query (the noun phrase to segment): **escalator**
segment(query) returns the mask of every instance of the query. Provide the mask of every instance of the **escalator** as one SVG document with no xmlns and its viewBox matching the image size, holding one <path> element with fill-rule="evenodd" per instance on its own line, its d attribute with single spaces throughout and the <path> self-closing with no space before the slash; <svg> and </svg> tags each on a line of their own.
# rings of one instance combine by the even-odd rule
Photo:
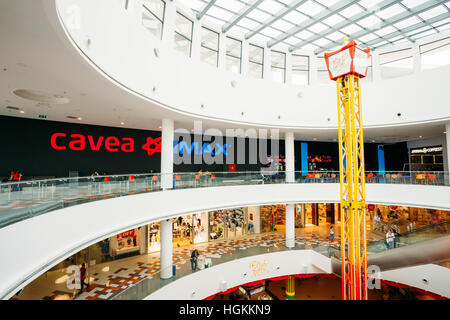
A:
<svg viewBox="0 0 450 320">
<path fill-rule="evenodd" d="M 436 264 L 450 260 L 450 221 L 446 221 L 441 223 L 432 225 L 403 234 L 399 237 L 399 242 L 396 248 L 387 250 L 384 239 L 367 244 L 367 266 L 375 265 L 379 267 L 380 271 L 384 271 L 433 263 Z M 335 275 L 341 276 L 340 246 L 328 251 L 328 253 L 331 257 L 332 271 Z"/>
</svg>

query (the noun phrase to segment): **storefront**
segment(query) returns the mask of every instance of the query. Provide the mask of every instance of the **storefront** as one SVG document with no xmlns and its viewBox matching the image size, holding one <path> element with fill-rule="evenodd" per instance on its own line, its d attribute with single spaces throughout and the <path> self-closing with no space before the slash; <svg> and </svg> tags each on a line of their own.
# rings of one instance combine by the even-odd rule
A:
<svg viewBox="0 0 450 320">
<path fill-rule="evenodd" d="M 160 251 L 160 222 L 156 222 L 156 223 L 149 224 L 148 229 L 148 253 Z"/>
<path fill-rule="evenodd" d="M 249 228 L 248 208 L 236 208 L 238 209 L 222 210 L 209 212 L 209 240 L 224 239 L 234 239 L 242 236 L 247 234 L 251 232 L 251 228 Z M 254 225 L 252 222 L 253 229 L 254 231 Z"/>
<path fill-rule="evenodd" d="M 410 163 L 411 171 L 443 171 L 443 149 L 441 145 L 437 145 L 439 146 L 435 146 L 416 148 L 410 148 Z"/>
<path fill-rule="evenodd" d="M 265 206 L 261 206 L 261 232 L 282 231 L 286 230 L 286 205 L 282 204 L 276 204 L 278 205 Z"/>
<path fill-rule="evenodd" d="M 141 253 L 141 228 L 135 228 L 137 229 L 132 229 L 125 232 L 120 233 L 115 236 L 109 238 L 109 253 L 111 257 L 116 258 L 124 255 L 128 256 Z"/>
</svg>

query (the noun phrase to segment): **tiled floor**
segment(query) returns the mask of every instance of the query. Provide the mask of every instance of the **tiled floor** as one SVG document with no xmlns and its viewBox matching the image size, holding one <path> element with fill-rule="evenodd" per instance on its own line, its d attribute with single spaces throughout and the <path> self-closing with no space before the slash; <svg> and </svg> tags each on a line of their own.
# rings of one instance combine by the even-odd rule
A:
<svg viewBox="0 0 450 320">
<path fill-rule="evenodd" d="M 66 282 L 69 276 L 65 268 L 54 271 L 50 271 L 41 276 L 26 287 L 20 295 L 14 297 L 13 299 L 47 299 L 51 300 L 72 299 L 85 300 L 110 299 L 145 279 L 159 279 L 159 252 L 112 261 L 88 267 L 89 289 L 85 288 L 81 294 L 77 294 L 76 290 L 68 290 Z M 192 248 L 198 248 L 201 257 L 211 258 L 215 265 L 231 258 L 224 259 L 224 255 L 231 256 L 238 254 L 235 258 L 247 254 L 243 250 L 253 251 L 247 249 L 254 248 L 272 248 L 276 247 L 283 248 L 285 243 L 284 233 L 277 232 L 254 235 L 249 235 L 239 239 L 227 240 L 222 240 L 185 247 L 174 248 L 173 262 L 178 271 L 182 268 L 190 271 L 190 256 Z M 296 244 L 305 248 L 326 245 L 338 245 L 340 239 L 337 230 L 336 240 L 331 243 L 328 239 L 328 224 L 320 227 L 309 227 L 296 230 Z M 369 241 L 375 240 L 377 236 L 369 236 Z"/>
</svg>

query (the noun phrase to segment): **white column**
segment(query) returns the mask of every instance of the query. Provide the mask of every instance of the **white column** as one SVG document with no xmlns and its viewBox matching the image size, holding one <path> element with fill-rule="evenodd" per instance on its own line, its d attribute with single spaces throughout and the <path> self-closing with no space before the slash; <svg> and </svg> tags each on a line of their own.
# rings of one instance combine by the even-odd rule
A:
<svg viewBox="0 0 450 320">
<path fill-rule="evenodd" d="M 449 170 L 448 167 L 449 162 L 450 158 L 450 122 L 447 122 L 445 126 L 445 133 L 446 131 L 445 138 L 446 144 L 445 146 L 446 152 L 443 156 L 447 158 L 447 170 Z M 450 172 L 448 172 L 447 176 L 446 174 L 447 179 L 446 182 L 447 184 L 450 183 Z"/>
<path fill-rule="evenodd" d="M 415 42 L 412 46 L 413 64 L 414 70 L 414 74 L 421 72 L 421 61 L 420 48 L 418 44 L 416 43 Z"/>
<path fill-rule="evenodd" d="M 164 25 L 163 32 L 162 41 L 172 47 L 173 47 L 174 43 L 175 30 L 176 12 L 176 6 L 174 2 L 172 1 L 165 1 L 165 8 Z"/>
<path fill-rule="evenodd" d="M 246 40 L 242 41 L 242 56 L 241 69 L 242 67 L 241 74 L 242 76 L 246 76 L 248 75 L 249 63 L 249 45 L 248 41 L 244 41 Z"/>
<path fill-rule="evenodd" d="M 194 61 L 199 61 L 200 59 L 201 39 L 201 22 L 197 20 L 196 19 L 193 23 L 192 47 L 191 58 Z"/>
<path fill-rule="evenodd" d="M 271 51 L 267 46 L 265 47 L 264 48 L 264 56 L 263 77 L 265 80 L 272 81 L 271 62 Z"/>
<path fill-rule="evenodd" d="M 289 131 L 285 132 L 285 154 L 286 170 L 285 175 L 286 173 L 286 182 L 289 183 L 294 183 L 295 181 L 295 167 L 294 160 L 295 162 L 294 155 L 294 134 L 292 131 Z"/>
<path fill-rule="evenodd" d="M 160 275 L 161 279 L 167 279 L 173 276 L 172 266 L 173 262 L 173 250 L 172 239 L 173 235 L 172 226 L 172 219 L 167 219 L 169 220 L 164 220 L 160 222 L 161 227 L 160 234 L 160 269 L 161 267 Z"/>
<path fill-rule="evenodd" d="M 315 54 L 311 54 L 310 56 L 309 54 L 309 73 L 310 85 L 318 85 L 318 81 L 317 68 L 318 68 L 317 63 L 317 58 Z"/>
<path fill-rule="evenodd" d="M 286 54 L 286 84 L 292 84 L 292 54 L 288 52 Z"/>
<path fill-rule="evenodd" d="M 140 228 L 140 244 L 139 242 L 140 250 L 140 255 L 148 253 L 148 225 L 145 225 Z"/>
<path fill-rule="evenodd" d="M 226 71 L 226 36 L 224 33 L 220 32 L 219 35 L 219 55 L 218 59 L 219 59 L 218 65 L 218 69 L 222 71 Z"/>
<path fill-rule="evenodd" d="M 164 190 L 173 188 L 173 151 L 174 129 L 174 121 L 171 119 L 162 119 L 162 135 L 161 158 L 161 188 Z"/>
<path fill-rule="evenodd" d="M 375 52 L 372 52 L 372 77 L 373 82 L 375 82 L 381 80 L 381 71 L 379 61 L 379 55 L 377 51 L 373 51 Z"/>
<path fill-rule="evenodd" d="M 286 207 L 286 246 L 289 248 L 293 248 L 295 245 L 295 209 L 294 204 L 287 204 Z"/>
</svg>

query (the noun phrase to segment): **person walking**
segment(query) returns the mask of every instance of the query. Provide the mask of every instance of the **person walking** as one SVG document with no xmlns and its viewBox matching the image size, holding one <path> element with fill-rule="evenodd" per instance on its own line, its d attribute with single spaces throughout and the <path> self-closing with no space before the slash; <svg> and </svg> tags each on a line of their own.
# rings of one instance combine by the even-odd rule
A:
<svg viewBox="0 0 450 320">
<path fill-rule="evenodd" d="M 395 248 L 399 247 L 400 237 L 399 239 L 400 235 L 396 229 L 395 228 L 393 229 L 394 239 L 393 241 L 394 247 Z"/>
<path fill-rule="evenodd" d="M 192 271 L 195 272 L 198 266 L 198 259 L 199 253 L 197 249 L 194 249 L 191 255 L 191 259 L 190 257 L 191 263 Z"/>
<path fill-rule="evenodd" d="M 80 281 L 81 285 L 79 293 L 80 295 L 83 291 L 83 287 L 86 286 L 86 290 L 90 289 L 89 288 L 89 284 L 87 283 L 85 283 L 86 278 L 87 270 L 85 266 L 85 263 L 82 263 L 82 267 L 80 269 Z"/>
<path fill-rule="evenodd" d="M 393 232 L 392 233 L 392 229 L 389 229 L 387 233 L 386 234 L 386 245 L 387 249 L 392 249 L 393 242 L 395 238 L 395 236 Z"/>
<path fill-rule="evenodd" d="M 330 233 L 329 237 L 330 241 L 334 241 L 335 239 L 334 230 L 333 226 L 330 226 Z"/>
</svg>

